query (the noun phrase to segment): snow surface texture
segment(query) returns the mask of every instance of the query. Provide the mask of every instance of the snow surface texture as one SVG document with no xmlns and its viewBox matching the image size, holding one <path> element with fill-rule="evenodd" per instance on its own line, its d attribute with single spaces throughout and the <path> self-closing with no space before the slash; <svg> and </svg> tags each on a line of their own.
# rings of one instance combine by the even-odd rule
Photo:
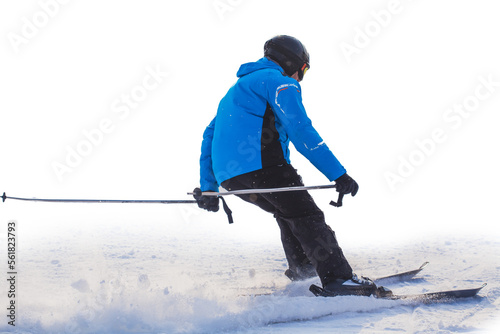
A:
<svg viewBox="0 0 500 334">
<path fill-rule="evenodd" d="M 344 251 L 358 274 L 375 277 L 416 268 L 425 260 L 431 263 L 410 283 L 397 283 L 389 285 L 396 293 L 416 293 L 447 289 L 476 287 L 487 281 L 488 286 L 475 298 L 453 302 L 428 305 L 417 305 L 402 301 L 379 300 L 367 297 L 347 297 L 325 298 L 313 297 L 307 286 L 319 282 L 315 279 L 300 283 L 290 283 L 283 274 L 286 266 L 278 235 L 252 236 L 252 227 L 237 221 L 237 225 L 223 227 L 224 214 L 212 216 L 201 215 L 184 221 L 173 208 L 168 210 L 170 218 L 150 224 L 145 221 L 112 221 L 75 225 L 58 217 L 44 232 L 31 233 L 28 223 L 18 222 L 22 250 L 19 255 L 19 287 L 17 333 L 270 333 L 374 333 L 381 332 L 426 333 L 443 333 L 486 332 L 493 327 L 500 310 L 499 257 L 500 243 L 491 239 L 472 236 L 418 238 L 411 242 L 380 241 L 370 244 L 344 242 Z M 199 223 L 201 217 L 218 217 L 220 228 L 215 229 L 208 223 Z M 3 321 L 0 331 L 13 331 Z"/>
</svg>

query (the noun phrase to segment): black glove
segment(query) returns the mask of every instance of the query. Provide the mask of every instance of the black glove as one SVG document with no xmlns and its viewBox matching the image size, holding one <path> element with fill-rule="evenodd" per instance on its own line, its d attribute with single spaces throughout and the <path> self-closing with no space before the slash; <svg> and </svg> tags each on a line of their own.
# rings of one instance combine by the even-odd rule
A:
<svg viewBox="0 0 500 334">
<path fill-rule="evenodd" d="M 211 212 L 217 212 L 219 209 L 219 197 L 215 196 L 206 196 L 202 195 L 202 192 L 200 188 L 195 188 L 193 192 L 193 195 L 200 209 L 201 208 L 207 210 Z"/>
<path fill-rule="evenodd" d="M 354 179 L 353 179 L 345 173 L 337 179 L 335 180 L 336 184 L 336 191 L 344 195 L 349 194 L 351 193 L 354 197 L 358 191 L 359 187 L 359 186 Z"/>
</svg>

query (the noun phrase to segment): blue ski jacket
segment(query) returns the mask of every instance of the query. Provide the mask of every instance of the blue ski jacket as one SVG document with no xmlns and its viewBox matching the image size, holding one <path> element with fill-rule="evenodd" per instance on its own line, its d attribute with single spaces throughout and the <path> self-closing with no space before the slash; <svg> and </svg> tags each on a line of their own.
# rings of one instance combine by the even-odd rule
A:
<svg viewBox="0 0 500 334">
<path fill-rule="evenodd" d="M 289 150 L 289 142 L 292 142 L 297 150 L 331 181 L 343 175 L 346 171 L 314 128 L 302 104 L 301 87 L 295 79 L 285 76 L 282 68 L 274 62 L 264 57 L 256 62 L 242 64 L 237 73 L 238 80 L 221 100 L 216 115 L 204 132 L 200 160 L 200 186 L 202 191 L 216 191 L 222 182 L 236 176 L 267 167 L 290 163 Z"/>
</svg>

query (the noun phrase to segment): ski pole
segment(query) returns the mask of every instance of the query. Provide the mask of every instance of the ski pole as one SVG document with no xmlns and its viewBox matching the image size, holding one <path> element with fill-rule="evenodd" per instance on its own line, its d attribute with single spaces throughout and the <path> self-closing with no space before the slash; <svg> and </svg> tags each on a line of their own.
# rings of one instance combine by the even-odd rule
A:
<svg viewBox="0 0 500 334">
<path fill-rule="evenodd" d="M 159 204 L 193 204 L 197 203 L 196 200 L 120 200 L 98 199 L 51 199 L 31 198 L 27 198 L 15 197 L 7 196 L 4 191 L 2 199 L 4 203 L 7 199 L 23 201 L 46 202 L 72 203 L 136 203 Z"/>
<path fill-rule="evenodd" d="M 222 192 L 202 192 L 202 195 L 207 196 L 220 196 L 237 195 L 254 194 L 271 193 L 280 192 L 301 191 L 312 190 L 325 189 L 329 189 L 337 187 L 334 183 L 329 185 L 309 186 L 283 187 L 277 188 L 253 189 L 247 189 L 230 191 Z M 337 202 L 333 201 L 330 202 L 330 205 L 337 207 L 341 207 L 344 194 L 340 193 Z M 191 191 L 188 195 L 194 195 Z"/>
<path fill-rule="evenodd" d="M 120 200 L 98 199 L 52 199 L 30 198 L 15 197 L 7 196 L 4 191 L 2 198 L 4 203 L 7 199 L 23 201 L 42 202 L 74 203 L 125 203 L 158 204 L 197 204 L 197 200 Z M 229 223 L 232 224 L 233 220 L 231 213 L 231 211 L 223 199 L 223 206 L 224 210 L 228 216 Z"/>
</svg>

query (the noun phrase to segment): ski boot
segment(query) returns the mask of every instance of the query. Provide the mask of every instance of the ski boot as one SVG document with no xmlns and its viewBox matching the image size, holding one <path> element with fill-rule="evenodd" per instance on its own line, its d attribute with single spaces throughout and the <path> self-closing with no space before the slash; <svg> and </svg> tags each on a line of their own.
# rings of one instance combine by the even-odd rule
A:
<svg viewBox="0 0 500 334">
<path fill-rule="evenodd" d="M 337 279 L 333 281 L 326 284 L 323 288 L 330 296 L 356 295 L 363 296 L 369 296 L 373 294 L 377 295 L 377 287 L 374 282 L 367 278 L 363 277 L 360 278 L 354 273 L 350 279 Z"/>
</svg>

